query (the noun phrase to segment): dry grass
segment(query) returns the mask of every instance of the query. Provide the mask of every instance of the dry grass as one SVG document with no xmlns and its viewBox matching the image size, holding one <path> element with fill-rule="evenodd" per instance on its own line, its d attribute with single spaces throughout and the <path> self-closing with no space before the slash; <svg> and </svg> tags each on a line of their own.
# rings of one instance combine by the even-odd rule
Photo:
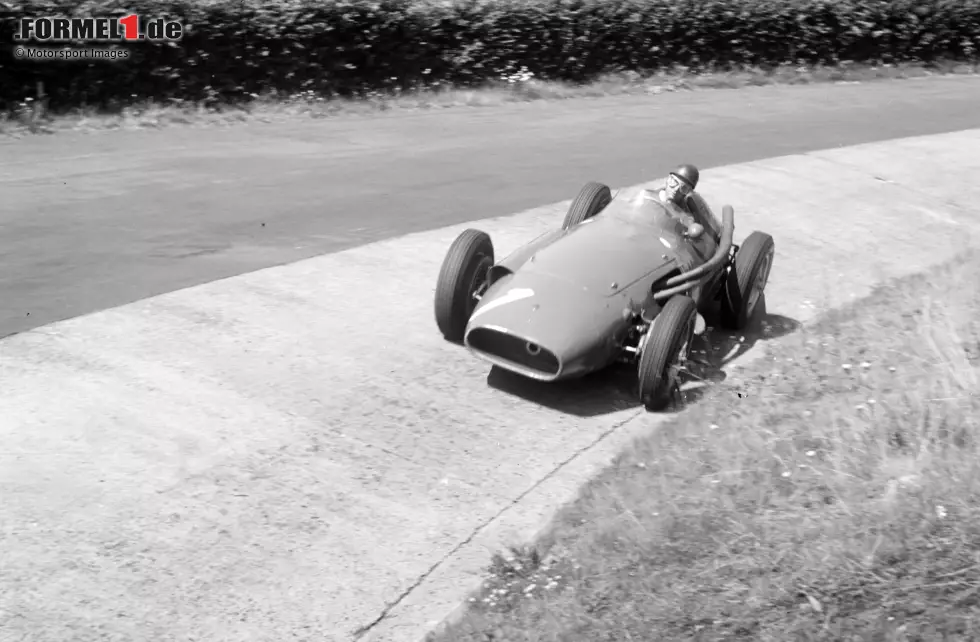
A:
<svg viewBox="0 0 980 642">
<path fill-rule="evenodd" d="M 71 130 L 137 129 L 177 126 L 227 126 L 248 122 L 270 122 L 308 118 L 316 119 L 342 115 L 365 115 L 382 112 L 462 107 L 483 107 L 532 101 L 648 94 L 699 89 L 726 89 L 777 84 L 801 84 L 835 82 L 868 82 L 953 74 L 976 74 L 979 66 L 951 63 L 936 65 L 845 65 L 819 68 L 785 67 L 769 70 L 753 69 L 695 74 L 680 70 L 645 76 L 634 74 L 609 75 L 586 85 L 538 81 L 526 73 L 519 73 L 483 88 L 470 90 L 447 88 L 388 95 L 379 94 L 361 99 L 326 99 L 309 93 L 283 98 L 258 96 L 253 103 L 242 107 L 144 103 L 127 107 L 116 113 L 102 113 L 92 109 L 78 109 L 65 113 L 48 113 L 38 107 L 36 99 L 27 98 L 12 112 L 0 115 L 0 134 L 15 136 Z"/>
<path fill-rule="evenodd" d="M 766 357 L 748 365 L 741 375 L 715 387 L 703 402 L 688 408 L 680 419 L 638 444 L 585 490 L 579 501 L 561 512 L 549 540 L 509 561 L 497 556 L 485 589 L 473 599 L 461 622 L 432 640 L 491 641 L 750 640 L 784 642 L 799 640 L 980 640 L 980 330 L 980 252 L 970 252 L 943 268 L 880 288 L 873 296 L 773 344 Z"/>
</svg>

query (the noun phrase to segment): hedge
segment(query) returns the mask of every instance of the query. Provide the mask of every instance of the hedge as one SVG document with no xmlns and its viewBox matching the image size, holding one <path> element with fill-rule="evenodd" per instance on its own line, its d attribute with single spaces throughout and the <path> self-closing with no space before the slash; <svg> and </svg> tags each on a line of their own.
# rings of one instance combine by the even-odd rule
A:
<svg viewBox="0 0 980 642">
<path fill-rule="evenodd" d="M 125 62 L 23 62 L 8 54 L 0 62 L 0 108 L 8 108 L 34 93 L 37 81 L 43 81 L 52 108 L 86 105 L 114 107 L 139 99 L 236 102 L 270 91 L 345 96 L 439 85 L 474 86 L 526 67 L 538 79 L 583 82 L 603 73 L 629 71 L 643 73 L 681 66 L 689 68 L 854 62 L 975 61 L 980 47 L 980 0 L 461 0 L 441 3 L 433 0 L 99 0 L 14 0 L 8 7 L 2 27 L 4 43 L 12 43 L 15 20 L 27 16 L 98 16 L 136 13 L 146 17 L 161 16 L 182 21 L 186 34 L 178 46 L 145 42 L 131 44 L 133 56 Z"/>
</svg>

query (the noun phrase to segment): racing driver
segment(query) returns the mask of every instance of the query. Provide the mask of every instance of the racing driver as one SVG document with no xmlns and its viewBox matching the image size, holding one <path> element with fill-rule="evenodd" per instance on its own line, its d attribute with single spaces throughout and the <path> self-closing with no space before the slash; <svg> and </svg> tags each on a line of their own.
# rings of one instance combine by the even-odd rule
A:
<svg viewBox="0 0 980 642">
<path fill-rule="evenodd" d="M 689 200 L 692 196 L 699 181 L 699 170 L 692 164 L 682 164 L 668 174 L 665 183 L 665 187 L 659 191 L 659 199 L 665 204 L 670 204 L 680 209 L 685 225 L 689 228 L 696 224 L 702 227 L 706 224 L 711 233 L 716 236 L 720 235 L 720 227 L 715 220 L 701 221 L 697 208 L 692 205 Z"/>
</svg>

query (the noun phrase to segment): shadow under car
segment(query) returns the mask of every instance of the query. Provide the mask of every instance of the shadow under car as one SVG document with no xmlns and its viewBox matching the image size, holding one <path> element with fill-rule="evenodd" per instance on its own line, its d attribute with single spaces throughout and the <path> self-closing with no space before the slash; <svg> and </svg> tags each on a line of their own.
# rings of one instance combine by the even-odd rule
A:
<svg viewBox="0 0 980 642">
<path fill-rule="evenodd" d="M 579 417 L 594 417 L 620 411 L 641 408 L 637 390 L 636 367 L 625 364 L 617 364 L 577 379 L 549 383 L 536 381 L 495 366 L 491 367 L 486 381 L 490 387 L 532 403 Z M 693 340 L 689 360 L 682 377 L 684 381 L 681 387 L 682 398 L 670 409 L 676 411 L 700 398 L 709 385 L 725 381 L 724 367 L 745 354 L 760 342 L 788 335 L 801 327 L 800 322 L 785 316 L 767 313 L 764 294 L 757 312 L 747 328 L 737 331 L 709 327 Z"/>
</svg>

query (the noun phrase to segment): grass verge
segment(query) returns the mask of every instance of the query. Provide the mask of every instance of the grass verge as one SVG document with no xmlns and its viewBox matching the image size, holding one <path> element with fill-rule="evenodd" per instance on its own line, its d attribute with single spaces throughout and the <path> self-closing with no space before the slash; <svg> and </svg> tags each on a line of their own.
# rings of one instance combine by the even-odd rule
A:
<svg viewBox="0 0 980 642">
<path fill-rule="evenodd" d="M 478 89 L 441 88 L 397 94 L 377 94 L 358 99 L 330 99 L 308 94 L 286 97 L 262 96 L 243 106 L 176 103 L 172 104 L 138 103 L 110 113 L 81 107 L 61 113 L 47 112 L 40 99 L 25 98 L 15 110 L 0 115 L 0 135 L 17 136 L 72 130 L 142 129 L 176 126 L 226 126 L 248 122 L 272 122 L 302 118 L 316 119 L 344 115 L 366 115 L 382 112 L 461 107 L 488 107 L 533 101 L 648 94 L 701 89 L 731 89 L 752 86 L 893 80 L 955 74 L 962 75 L 979 73 L 980 64 L 951 63 L 938 64 L 865 65 L 853 64 L 814 68 L 785 66 L 770 70 L 751 68 L 729 71 L 691 73 L 685 70 L 667 71 L 649 76 L 628 73 L 608 75 L 586 85 L 538 81 L 525 72 Z"/>
<path fill-rule="evenodd" d="M 751 363 L 654 435 L 639 441 L 558 514 L 552 533 L 535 547 L 495 557 L 486 586 L 472 599 L 461 620 L 429 638 L 434 642 L 694 640 L 980 640 L 980 457 L 980 251 L 971 251 L 932 271 L 880 287 L 869 298 L 827 316 L 769 347 L 766 357 Z"/>
</svg>

